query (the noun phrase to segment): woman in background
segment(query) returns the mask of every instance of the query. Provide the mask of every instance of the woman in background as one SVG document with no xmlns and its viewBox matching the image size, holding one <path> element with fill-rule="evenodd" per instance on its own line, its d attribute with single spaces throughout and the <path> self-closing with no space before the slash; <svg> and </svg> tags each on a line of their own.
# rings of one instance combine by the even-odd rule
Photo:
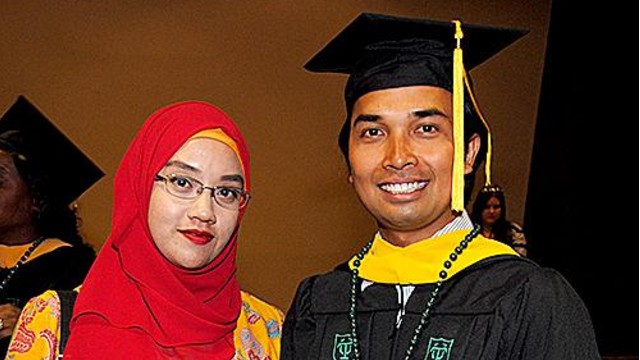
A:
<svg viewBox="0 0 640 360">
<path fill-rule="evenodd" d="M 95 251 L 84 242 L 79 232 L 77 214 L 69 205 L 105 174 L 90 160 L 37 109 L 22 95 L 6 112 L 0 120 L 0 359 L 4 357 L 21 310 L 29 299 L 48 289 L 70 290 L 81 284 L 95 258 Z"/>
<path fill-rule="evenodd" d="M 521 226 L 515 222 L 507 220 L 507 211 L 504 191 L 499 185 L 485 185 L 477 195 L 472 208 L 471 218 L 474 223 L 481 225 L 481 229 L 482 233 L 485 237 L 497 240 L 509 245 L 522 256 L 527 257 L 527 241 Z"/>
</svg>

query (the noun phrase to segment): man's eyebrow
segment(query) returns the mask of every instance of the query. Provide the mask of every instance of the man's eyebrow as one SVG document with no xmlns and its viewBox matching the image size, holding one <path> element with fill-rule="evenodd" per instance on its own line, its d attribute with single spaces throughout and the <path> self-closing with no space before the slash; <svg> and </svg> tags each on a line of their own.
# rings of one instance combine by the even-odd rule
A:
<svg viewBox="0 0 640 360">
<path fill-rule="evenodd" d="M 445 113 L 440 110 L 436 108 L 428 108 L 430 109 L 425 109 L 413 111 L 410 113 L 412 117 L 420 119 L 421 118 L 436 116 L 449 117 Z M 376 122 L 383 118 L 379 115 L 369 114 L 361 114 L 356 117 L 353 125 L 355 126 L 361 122 Z"/>
<path fill-rule="evenodd" d="M 358 123 L 363 122 L 375 122 L 381 119 L 381 116 L 377 115 L 369 114 L 361 114 L 356 117 L 353 124 L 355 127 Z"/>
<path fill-rule="evenodd" d="M 447 115 L 440 110 L 435 108 L 431 108 L 427 109 L 419 110 L 411 112 L 412 116 L 419 119 L 422 118 L 430 117 L 435 116 L 439 116 L 448 117 Z"/>
</svg>

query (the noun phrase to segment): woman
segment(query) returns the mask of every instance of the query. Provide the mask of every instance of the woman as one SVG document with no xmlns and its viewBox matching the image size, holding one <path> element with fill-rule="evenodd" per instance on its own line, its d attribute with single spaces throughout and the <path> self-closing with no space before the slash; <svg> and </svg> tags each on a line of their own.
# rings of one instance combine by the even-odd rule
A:
<svg viewBox="0 0 640 360">
<path fill-rule="evenodd" d="M 95 253 L 91 247 L 84 243 L 78 229 L 76 214 L 68 205 L 104 175 L 96 166 L 41 113 L 25 97 L 20 97 L 0 119 L 0 357 L 4 358 L 13 331 L 21 309 L 29 299 L 48 289 L 72 289 L 82 282 L 95 258 Z"/>
<path fill-rule="evenodd" d="M 167 358 L 202 359 L 278 359 L 282 314 L 280 310 L 240 290 L 235 274 L 238 229 L 249 199 L 249 154 L 241 133 L 228 116 L 212 105 L 197 101 L 188 101 L 162 108 L 150 116 L 128 149 L 115 176 L 115 193 L 112 230 L 79 293 L 70 327 L 71 334 L 64 352 L 64 359 L 163 359 Z"/>
<path fill-rule="evenodd" d="M 522 256 L 527 257 L 527 242 L 522 228 L 517 223 L 507 220 L 507 215 L 506 204 L 504 192 L 500 186 L 496 185 L 485 185 L 477 195 L 473 205 L 471 217 L 474 223 L 481 225 L 481 229 L 482 233 L 485 237 L 498 240 L 512 247 Z"/>
</svg>

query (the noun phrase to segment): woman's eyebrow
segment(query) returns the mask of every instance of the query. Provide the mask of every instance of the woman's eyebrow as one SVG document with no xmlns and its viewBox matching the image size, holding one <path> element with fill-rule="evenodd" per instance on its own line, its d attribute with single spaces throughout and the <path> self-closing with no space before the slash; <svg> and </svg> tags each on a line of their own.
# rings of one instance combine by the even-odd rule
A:
<svg viewBox="0 0 640 360">
<path fill-rule="evenodd" d="M 244 186 L 244 179 L 241 175 L 237 174 L 232 174 L 234 175 L 225 175 L 221 176 L 221 180 L 226 181 L 238 182 L 243 188 Z"/>
<path fill-rule="evenodd" d="M 201 173 L 202 171 L 200 169 L 178 160 L 174 160 L 168 162 L 164 168 L 175 167 L 185 170 L 190 171 L 197 173 Z M 228 181 L 235 182 L 239 183 L 244 188 L 244 178 L 239 174 L 231 174 L 229 175 L 223 175 L 219 178 L 223 181 Z"/>
<path fill-rule="evenodd" d="M 181 161 L 177 160 L 173 160 L 166 163 L 165 168 L 172 167 L 176 167 L 185 170 L 196 172 L 202 172 L 197 168 Z"/>
</svg>

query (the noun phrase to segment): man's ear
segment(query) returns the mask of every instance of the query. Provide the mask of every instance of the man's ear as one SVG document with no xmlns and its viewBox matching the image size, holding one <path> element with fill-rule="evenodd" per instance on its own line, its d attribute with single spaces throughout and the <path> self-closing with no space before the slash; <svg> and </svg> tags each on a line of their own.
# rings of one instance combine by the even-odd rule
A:
<svg viewBox="0 0 640 360">
<path fill-rule="evenodd" d="M 473 166 L 481 146 L 481 137 L 477 134 L 473 134 L 469 140 L 467 146 L 467 152 L 465 158 L 465 166 L 464 171 L 465 175 L 471 173 L 473 170 Z"/>
</svg>

